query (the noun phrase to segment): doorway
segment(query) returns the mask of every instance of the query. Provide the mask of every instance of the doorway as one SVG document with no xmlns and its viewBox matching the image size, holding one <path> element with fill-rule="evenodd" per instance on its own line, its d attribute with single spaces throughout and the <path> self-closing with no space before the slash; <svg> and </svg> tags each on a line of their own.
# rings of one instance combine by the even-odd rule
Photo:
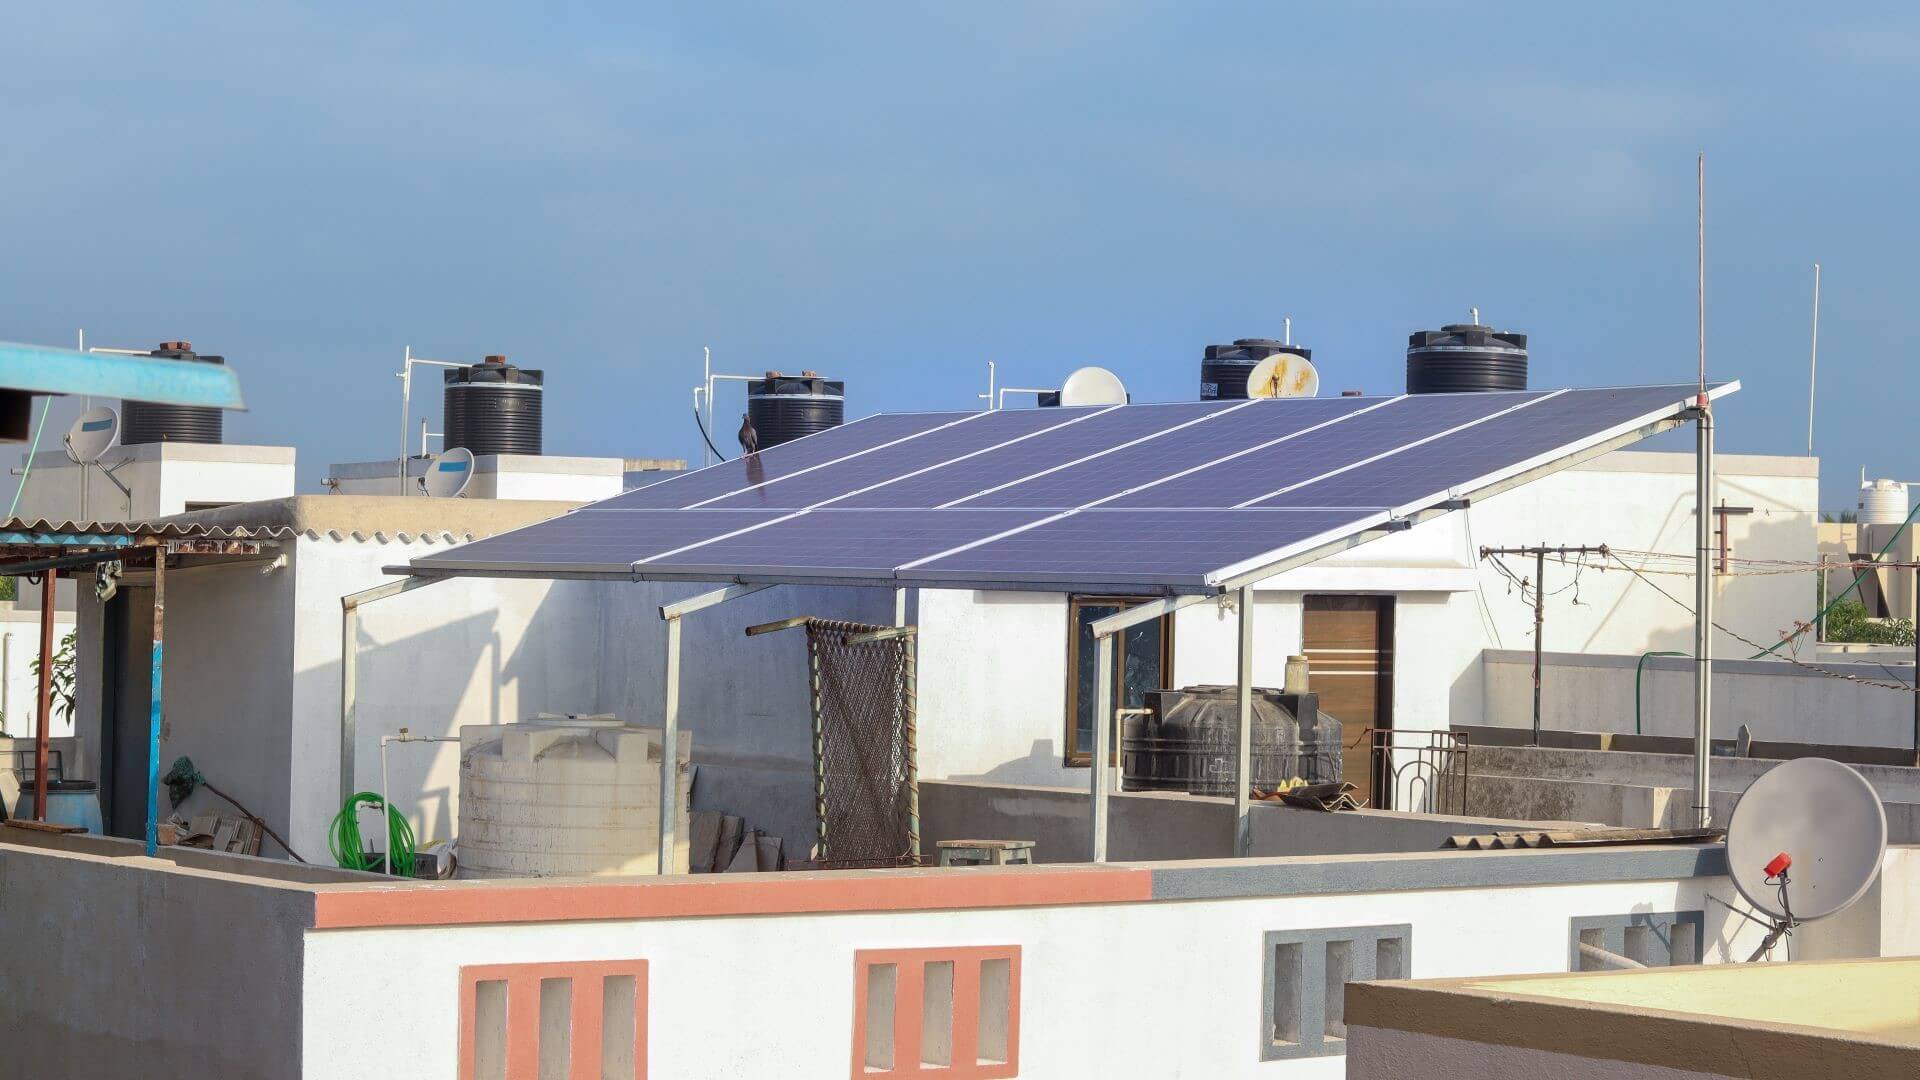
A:
<svg viewBox="0 0 1920 1080">
<path fill-rule="evenodd" d="M 107 834 L 130 839 L 145 838 L 149 758 L 153 610 L 151 588 L 123 586 L 104 608 L 101 789 L 105 804 L 103 811 Z"/>
<path fill-rule="evenodd" d="M 1356 787 L 1354 797 L 1369 806 L 1388 808 L 1392 788 L 1375 774 L 1370 730 L 1392 728 L 1394 598 L 1368 595 L 1308 595 L 1304 600 L 1303 651 L 1309 662 L 1309 687 L 1319 695 L 1319 708 L 1342 722 L 1343 778 Z"/>
</svg>

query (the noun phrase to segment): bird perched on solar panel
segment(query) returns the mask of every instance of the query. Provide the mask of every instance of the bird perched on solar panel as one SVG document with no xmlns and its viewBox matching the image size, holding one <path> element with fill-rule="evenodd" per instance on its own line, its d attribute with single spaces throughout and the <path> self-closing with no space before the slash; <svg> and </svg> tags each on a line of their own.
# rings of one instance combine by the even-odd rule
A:
<svg viewBox="0 0 1920 1080">
<path fill-rule="evenodd" d="M 743 455 L 750 456 L 756 454 L 759 448 L 759 435 L 752 423 L 749 415 L 743 413 L 741 426 L 737 436 Z"/>
</svg>

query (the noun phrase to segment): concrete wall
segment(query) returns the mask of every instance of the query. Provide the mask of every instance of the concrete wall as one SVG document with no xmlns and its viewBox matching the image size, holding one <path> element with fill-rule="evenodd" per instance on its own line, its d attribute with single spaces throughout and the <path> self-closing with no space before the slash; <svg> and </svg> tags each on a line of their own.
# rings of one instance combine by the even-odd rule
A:
<svg viewBox="0 0 1920 1080">
<path fill-rule="evenodd" d="M 1744 723 L 1756 740 L 1899 748 L 1913 746 L 1914 726 L 1911 651 L 1906 649 L 1903 664 L 1820 662 L 1816 671 L 1777 660 L 1717 659 L 1713 671 L 1713 737 L 1730 740 Z M 1542 726 L 1547 730 L 1628 733 L 1635 732 L 1635 669 L 1639 656 L 1547 653 L 1543 663 Z M 1690 657 L 1647 657 L 1641 682 L 1640 726 L 1645 735 L 1693 736 L 1694 666 Z M 1532 721 L 1532 653 L 1488 650 L 1484 655 L 1485 701 L 1484 725 L 1530 729 Z M 1832 676 L 1845 675 L 1903 687 L 1897 690 Z"/>
<path fill-rule="evenodd" d="M 919 790 L 923 851 L 933 860 L 938 840 L 981 839 L 1033 839 L 1036 863 L 1086 862 L 1091 858 L 1087 791 L 964 781 L 923 781 Z M 1438 850 L 1452 835 L 1509 830 L 1526 826 L 1514 821 L 1367 810 L 1329 814 L 1274 804 L 1253 805 L 1253 855 L 1258 857 Z M 1109 807 L 1109 856 L 1116 861 L 1148 861 L 1231 857 L 1234 853 L 1235 816 L 1231 799 L 1160 792 L 1130 792 L 1111 795 Z"/>
<path fill-rule="evenodd" d="M 0 1028 L 6 1030 L 3 1072 L 17 1077 L 166 1076 L 277 1080 L 303 1075 L 304 930 L 314 901 L 302 890 L 153 861 L 41 850 L 0 842 Z"/>
<path fill-rule="evenodd" d="M 1259 1059 L 1265 933 L 1278 930 L 1405 924 L 1411 927 L 1410 960 L 1413 977 L 1567 970 L 1569 919 L 1592 914 L 1699 909 L 1705 913 L 1708 962 L 1721 962 L 1744 947 L 1751 928 L 1704 897 L 1727 889 L 1724 877 L 1547 886 L 1436 888 L 1316 895 L 1203 895 L 1172 902 L 1034 906 L 993 910 L 860 911 L 797 915 L 676 918 L 311 932 L 306 952 L 306 1075 L 313 1080 L 381 1075 L 450 1076 L 455 1067 L 458 970 L 464 965 L 643 959 L 648 963 L 651 1076 L 841 1076 L 849 1058 L 854 1020 L 853 971 L 855 950 L 1018 944 L 1021 948 L 1020 1076 L 1341 1078 L 1346 1066 L 1342 1056 L 1264 1062 Z M 369 998 L 382 1002 L 385 1026 L 421 1037 L 344 1042 L 329 1035 L 363 1014 Z M 1287 862 L 1263 864 L 1278 880 L 1296 876 Z M 1202 894 L 1212 863 L 1192 870 Z M 363 956 L 376 947 L 384 962 L 367 966 Z"/>
<path fill-rule="evenodd" d="M 112 448 L 101 461 L 132 494 L 132 501 L 96 468 L 84 469 L 72 463 L 59 448 L 34 454 L 16 514 L 25 519 L 44 518 L 53 522 L 146 520 L 184 512 L 190 503 L 236 503 L 284 497 L 294 493 L 296 451 L 291 447 L 220 444 L 158 443 Z M 62 432 L 53 431 L 43 443 L 55 441 Z"/>
<path fill-rule="evenodd" d="M 1628 827 L 1685 827 L 1690 816 L 1693 758 L 1689 755 L 1533 747 L 1478 746 L 1473 749 L 1468 804 L 1484 813 L 1523 820 L 1550 819 L 1585 821 Z M 1885 807 L 1890 844 L 1920 843 L 1920 769 L 1879 765 L 1853 765 L 1878 793 Z M 1742 793 L 1763 774 L 1781 763 L 1778 759 L 1714 757 L 1709 770 L 1713 819 L 1724 824 Z"/>
</svg>

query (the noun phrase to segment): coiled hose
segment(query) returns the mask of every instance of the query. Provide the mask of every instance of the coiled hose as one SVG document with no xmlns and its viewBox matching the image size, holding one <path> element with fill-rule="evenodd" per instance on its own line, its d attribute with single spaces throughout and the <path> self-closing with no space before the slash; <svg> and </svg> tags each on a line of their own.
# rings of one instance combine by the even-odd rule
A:
<svg viewBox="0 0 1920 1080">
<path fill-rule="evenodd" d="M 382 858 L 366 851 L 359 826 L 358 811 L 362 805 L 379 811 L 385 804 L 378 794 L 364 791 L 352 796 L 334 818 L 329 831 L 330 850 L 338 865 L 346 870 L 373 871 L 382 866 Z M 385 807 L 388 827 L 387 848 L 393 873 L 399 876 L 411 877 L 413 873 L 416 847 L 415 835 L 405 817 L 390 807 Z"/>
</svg>

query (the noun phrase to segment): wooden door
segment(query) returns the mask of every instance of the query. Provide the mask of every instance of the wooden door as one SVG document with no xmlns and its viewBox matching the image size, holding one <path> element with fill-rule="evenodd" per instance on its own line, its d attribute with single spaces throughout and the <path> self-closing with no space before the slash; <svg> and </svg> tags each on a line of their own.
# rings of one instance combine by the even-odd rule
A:
<svg viewBox="0 0 1920 1080">
<path fill-rule="evenodd" d="M 1385 804 L 1385 799 L 1375 800 L 1375 791 L 1388 792 L 1389 786 L 1378 782 L 1372 771 L 1370 728 L 1392 728 L 1393 598 L 1361 595 L 1317 595 L 1304 598 L 1303 646 L 1309 665 L 1309 688 L 1319 695 L 1319 709 L 1342 721 L 1343 778 L 1357 788 L 1353 796 L 1371 806 Z"/>
</svg>

